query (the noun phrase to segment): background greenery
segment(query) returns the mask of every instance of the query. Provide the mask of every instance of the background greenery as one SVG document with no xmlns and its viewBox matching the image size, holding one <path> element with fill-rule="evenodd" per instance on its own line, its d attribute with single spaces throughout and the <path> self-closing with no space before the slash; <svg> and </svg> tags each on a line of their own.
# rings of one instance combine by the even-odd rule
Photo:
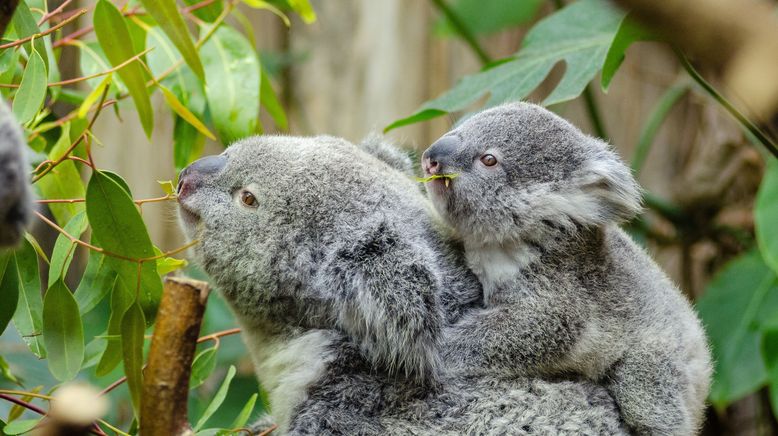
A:
<svg viewBox="0 0 778 436">
<path fill-rule="evenodd" d="M 52 248 L 45 249 L 29 234 L 21 247 L 0 257 L 0 301 L 18 301 L 0 308 L 0 371 L 0 388 L 47 395 L 62 382 L 80 378 L 104 389 L 126 374 L 131 381 L 109 392 L 113 407 L 106 421 L 128 433 L 134 432 L 131 391 L 138 392 L 142 336 L 150 333 L 161 290 L 161 276 L 180 267 L 196 277 L 199 273 L 178 259 L 176 248 L 163 254 L 152 242 L 141 212 L 147 203 L 172 200 L 170 183 L 160 183 L 158 198 L 138 199 L 121 176 L 101 169 L 90 151 L 102 145 L 91 128 L 96 117 L 136 110 L 144 132 L 149 137 L 162 116 L 154 111 L 150 96 L 159 94 L 169 108 L 174 121 L 171 146 L 158 152 L 172 155 L 176 171 L 201 155 L 207 138 L 224 145 L 237 138 L 266 130 L 287 130 L 285 106 L 291 103 L 275 95 L 272 72 L 283 72 L 283 63 L 306 61 L 298 52 L 258 55 L 253 30 L 240 10 L 263 8 L 288 25 L 291 11 L 310 24 L 317 18 L 307 1 L 133 1 L 122 5 L 104 0 L 50 10 L 43 0 L 21 2 L 0 46 L 0 89 L 26 130 L 34 160 L 33 179 L 40 198 L 49 209 L 38 218 L 60 234 Z M 430 0 L 437 13 L 434 29 L 437 37 L 462 39 L 482 65 L 481 70 L 462 77 L 454 86 L 386 127 L 387 131 L 445 115 L 457 117 L 477 109 L 544 93 L 540 101 L 554 110 L 580 98 L 596 135 L 609 138 L 596 88 L 607 91 L 630 46 L 637 41 L 659 40 L 605 0 L 539 1 Z M 719 106 L 741 125 L 743 138 L 759 150 L 765 169 L 752 209 L 754 226 L 715 228 L 735 241 L 696 304 L 710 338 L 716 362 L 708 431 L 718 433 L 721 429 L 710 423 L 724 418 L 729 406 L 754 393 L 765 393 L 778 417 L 778 165 L 770 154 L 776 152 L 775 135 L 747 117 L 700 74 L 682 52 L 674 52 L 685 75 L 665 91 L 645 121 L 630 163 L 636 175 L 643 171 L 660 128 L 684 97 L 694 93 Z M 239 428 L 245 424 L 237 412 L 252 404 L 257 387 L 239 340 L 233 336 L 202 344 L 195 363 L 190 409 L 193 426 L 209 414 L 232 364 L 239 367 L 220 409 L 199 428 Z M 656 227 L 671 228 L 672 238 L 682 244 L 700 238 L 699 212 L 646 191 L 646 212 L 627 226 L 635 239 L 649 246 L 666 238 Z M 523 34 L 519 51 L 506 58 L 492 58 L 482 43 L 490 34 L 516 30 Z M 25 431 L 41 417 L 0 401 L 0 418 L 8 435 Z M 235 325 L 219 296 L 211 295 L 202 334 L 227 331 Z M 79 69 L 65 75 L 58 69 L 64 47 L 78 49 Z M 56 25 L 78 18 L 82 6 L 93 19 L 66 31 Z M 45 399 L 15 395 L 45 409 Z M 774 417 L 757 416 L 769 433 Z M 552 72 L 561 62 L 566 66 L 560 74 Z M 258 400 L 254 415 L 264 406 Z"/>
</svg>

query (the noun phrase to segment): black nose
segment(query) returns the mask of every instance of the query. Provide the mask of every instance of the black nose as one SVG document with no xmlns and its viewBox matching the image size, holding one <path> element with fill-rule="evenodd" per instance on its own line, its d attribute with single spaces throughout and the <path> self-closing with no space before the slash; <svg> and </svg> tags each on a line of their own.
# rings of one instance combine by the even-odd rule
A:
<svg viewBox="0 0 778 436">
<path fill-rule="evenodd" d="M 179 181 L 177 190 L 180 196 L 182 194 L 182 190 L 188 185 L 194 185 L 204 176 L 216 174 L 224 168 L 227 162 L 227 158 L 222 155 L 214 155 L 210 156 L 207 156 L 194 162 L 182 170 L 179 176 Z"/>
<path fill-rule="evenodd" d="M 453 157 L 456 151 L 460 146 L 461 142 L 458 137 L 450 136 L 444 136 L 431 145 L 422 155 L 422 167 L 426 174 L 437 174 L 443 172 L 445 167 L 450 167 L 453 163 Z"/>
</svg>

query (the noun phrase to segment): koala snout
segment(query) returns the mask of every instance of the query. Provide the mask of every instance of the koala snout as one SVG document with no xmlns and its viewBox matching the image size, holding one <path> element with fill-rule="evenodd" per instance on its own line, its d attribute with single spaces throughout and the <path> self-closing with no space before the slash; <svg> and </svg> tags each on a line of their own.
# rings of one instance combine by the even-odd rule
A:
<svg viewBox="0 0 778 436">
<path fill-rule="evenodd" d="M 455 153 L 459 149 L 461 141 L 457 138 L 452 136 L 444 136 L 431 145 L 422 155 L 422 168 L 426 174 L 431 175 L 443 173 L 444 169 L 452 166 Z"/>
<path fill-rule="evenodd" d="M 199 186 L 202 181 L 205 177 L 217 174 L 226 166 L 227 158 L 222 155 L 212 155 L 200 159 L 194 162 L 182 170 L 179 176 L 179 181 L 177 191 L 179 198 L 186 196 Z"/>
</svg>

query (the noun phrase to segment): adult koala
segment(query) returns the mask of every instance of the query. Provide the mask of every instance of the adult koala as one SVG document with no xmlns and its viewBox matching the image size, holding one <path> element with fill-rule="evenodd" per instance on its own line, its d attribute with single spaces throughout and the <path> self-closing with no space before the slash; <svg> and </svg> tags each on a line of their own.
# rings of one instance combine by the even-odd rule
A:
<svg viewBox="0 0 778 436">
<path fill-rule="evenodd" d="M 182 219 L 187 235 L 200 241 L 194 255 L 225 295 L 243 328 L 243 335 L 262 383 L 268 391 L 274 420 L 285 434 L 617 434 L 625 432 L 614 403 L 604 389 L 589 382 L 514 378 L 455 376 L 440 369 L 440 335 L 465 312 L 481 302 L 480 285 L 465 267 L 458 250 L 439 230 L 430 207 L 417 185 L 405 174 L 346 141 L 330 137 L 307 138 L 267 136 L 248 138 L 233 145 L 220 155 L 203 158 L 182 171 L 178 188 Z M 400 162 L 389 147 L 376 144 L 364 147 L 387 161 Z"/>
<path fill-rule="evenodd" d="M 27 175 L 28 167 L 25 152 L 26 145 L 22 131 L 18 123 L 12 114 L 10 109 L 4 101 L 0 101 L 0 247 L 14 246 L 19 241 L 30 218 L 32 207 L 32 197 Z"/>
</svg>

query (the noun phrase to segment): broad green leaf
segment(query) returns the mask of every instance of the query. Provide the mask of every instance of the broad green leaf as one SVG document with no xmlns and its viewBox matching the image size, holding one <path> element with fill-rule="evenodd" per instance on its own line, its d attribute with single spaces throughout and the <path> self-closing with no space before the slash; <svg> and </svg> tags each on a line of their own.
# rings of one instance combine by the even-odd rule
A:
<svg viewBox="0 0 778 436">
<path fill-rule="evenodd" d="M 80 370 L 84 355 L 84 341 L 83 326 L 79 312 L 78 306 L 71 292 L 62 280 L 58 280 L 46 292 L 43 305 L 43 337 L 48 353 L 48 365 L 52 375 L 60 381 L 68 381 L 74 378 Z"/>
<path fill-rule="evenodd" d="M 116 272 L 106 263 L 106 256 L 90 249 L 85 271 L 75 292 L 75 297 L 80 309 L 81 313 L 85 314 L 93 309 L 114 287 L 116 280 Z"/>
<path fill-rule="evenodd" d="M 160 84 L 160 89 L 162 92 L 167 103 L 176 114 L 190 124 L 201 133 L 210 139 L 215 140 L 216 138 L 198 118 L 181 103 L 172 91 L 161 85 Z"/>
<path fill-rule="evenodd" d="M 196 432 L 201 429 L 208 420 L 219 408 L 226 397 L 229 386 L 236 372 L 236 367 L 231 365 L 222 383 L 222 384 L 214 395 L 210 403 L 197 422 L 193 429 Z"/>
<path fill-rule="evenodd" d="M 199 57 L 185 23 L 177 7 L 175 0 L 140 0 L 145 8 L 157 22 L 181 54 L 186 62 L 198 77 L 204 81 L 204 71 Z"/>
<path fill-rule="evenodd" d="M 450 90 L 436 99 L 426 102 L 410 117 L 398 120 L 386 127 L 385 131 L 398 127 L 432 118 L 451 112 L 465 109 L 486 94 L 491 94 L 485 106 L 491 107 L 505 102 L 519 100 L 527 96 L 543 81 L 554 66 L 561 61 L 565 62 L 565 71 L 558 85 L 541 104 L 549 105 L 567 101 L 578 96 L 601 68 L 624 15 L 604 0 L 580 0 L 547 17 L 536 24 L 523 40 L 522 48 L 516 53 L 515 57 L 462 79 Z"/>
<path fill-rule="evenodd" d="M 20 86 L 13 100 L 12 109 L 15 116 L 21 124 L 25 124 L 32 120 L 38 112 L 43 104 L 45 99 L 47 88 L 47 83 L 46 70 L 44 62 L 38 52 L 33 51 L 30 56 L 21 81 Z"/>
<path fill-rule="evenodd" d="M 253 411 L 258 395 L 257 393 L 254 393 L 247 402 L 244 407 L 233 422 L 230 428 L 237 429 L 244 428 Z"/>
<path fill-rule="evenodd" d="M 767 163 L 767 169 L 757 194 L 754 213 L 757 240 L 760 251 L 767 264 L 778 274 L 778 162 L 774 159 L 770 159 Z"/>
<path fill-rule="evenodd" d="M 263 66 L 261 72 L 260 98 L 262 106 L 266 109 L 268 113 L 273 119 L 277 127 L 282 130 L 288 130 L 288 125 L 287 118 L 284 110 L 278 99 L 270 81 L 269 75 Z"/>
<path fill-rule="evenodd" d="M 709 398 L 715 407 L 721 408 L 761 387 L 767 380 L 767 375 L 760 351 L 761 334 L 759 325 L 768 317 L 778 312 L 778 279 L 775 274 L 764 262 L 757 251 L 752 251 L 731 262 L 716 275 L 697 304 L 697 308 L 711 343 L 715 364 L 714 379 Z"/>
<path fill-rule="evenodd" d="M 76 163 L 70 160 L 65 160 L 54 169 L 41 178 L 36 184 L 41 193 L 43 198 L 60 199 L 78 199 L 84 197 L 85 192 L 80 173 L 76 167 Z M 83 202 L 75 203 L 52 203 L 48 205 L 57 222 L 63 226 L 79 213 L 85 210 L 85 206 Z M 62 125 L 62 133 L 48 155 L 49 160 L 59 160 L 71 145 L 70 122 Z"/>
<path fill-rule="evenodd" d="M 778 416 L 778 324 L 771 328 L 767 329 L 763 332 L 762 349 L 762 355 L 768 372 L 769 390 L 770 400 L 774 416 Z"/>
<path fill-rule="evenodd" d="M 93 23 L 97 38 L 107 58 L 114 67 L 121 64 L 137 54 L 132 45 L 128 43 L 131 39 L 128 28 L 121 13 L 113 4 L 106 0 L 99 0 L 95 8 Z M 116 72 L 126 86 L 134 102 L 146 135 L 150 137 L 153 127 L 153 113 L 143 72 L 139 61 L 128 64 Z"/>
<path fill-rule="evenodd" d="M 509 27 L 527 23 L 533 19 L 537 14 L 544 1 L 540 0 L 502 1 L 460 0 L 448 1 L 451 9 L 462 21 L 465 26 L 472 32 L 476 34 L 491 34 Z M 457 36 L 459 31 L 442 15 L 435 27 L 436 33 L 448 36 Z"/>
<path fill-rule="evenodd" d="M 42 331 L 42 313 L 43 305 L 41 295 L 41 287 L 37 256 L 35 250 L 26 238 L 22 244 L 14 253 L 7 268 L 13 268 L 17 274 L 17 281 L 19 285 L 19 300 L 13 316 L 13 322 L 23 340 L 37 358 L 45 358 L 46 352 L 41 335 Z"/>
<path fill-rule="evenodd" d="M 42 417 L 32 419 L 18 420 L 8 423 L 3 430 L 4 433 L 8 435 L 15 435 L 27 433 L 33 429 L 41 421 Z"/>
<path fill-rule="evenodd" d="M 621 23 L 618 30 L 608 51 L 602 67 L 601 81 L 601 85 L 603 92 L 607 90 L 613 77 L 625 58 L 625 51 L 635 42 L 655 39 L 655 36 L 637 23 L 631 16 L 627 16 Z"/>
<path fill-rule="evenodd" d="M 303 20 L 306 24 L 310 24 L 316 21 L 317 18 L 315 12 L 310 4 L 309 0 L 286 0 L 290 6 Z"/>
<path fill-rule="evenodd" d="M 138 209 L 126 190 L 105 173 L 98 171 L 94 171 L 87 188 L 86 197 L 86 208 L 89 221 L 96 239 L 106 251 L 133 259 L 151 258 L 155 256 L 151 241 Z M 156 270 L 156 263 L 152 261 L 142 262 L 140 269 L 137 262 L 120 259 L 108 255 L 106 260 L 117 273 L 128 289 L 134 290 L 148 322 L 152 324 L 162 292 L 162 284 Z"/>
<path fill-rule="evenodd" d="M 201 48 L 200 53 L 207 79 L 205 90 L 211 117 L 222 142 L 228 144 L 238 139 L 255 134 L 257 126 L 260 100 L 260 67 L 258 58 L 252 46 L 240 33 L 229 27 L 221 26 Z"/>
<path fill-rule="evenodd" d="M 11 24 L 16 32 L 16 37 L 20 39 L 40 33 L 40 29 L 35 18 L 32 14 L 29 7 L 25 1 L 19 1 L 11 21 Z M 34 50 L 38 52 L 47 68 L 49 63 L 47 54 L 43 38 L 34 38 L 33 40 L 26 43 L 23 46 L 26 52 L 30 53 Z"/>
<path fill-rule="evenodd" d="M 127 377 L 127 381 L 131 396 L 132 402 L 136 417 L 139 416 L 141 398 L 142 384 L 143 351 L 144 339 L 145 323 L 143 311 L 140 305 L 136 302 L 130 306 L 128 310 L 124 314 L 121 325 L 121 340 L 123 356 L 124 370 Z"/>
<path fill-rule="evenodd" d="M 48 286 L 50 287 L 60 278 L 64 279 L 74 255 L 75 254 L 76 244 L 71 242 L 64 234 L 60 234 L 57 238 L 52 252 L 50 264 Z M 81 211 L 70 220 L 64 228 L 67 233 L 77 238 L 86 231 L 88 225 L 85 212 Z"/>
<path fill-rule="evenodd" d="M 174 122 L 174 162 L 176 170 L 180 172 L 184 168 L 201 156 L 204 148 L 205 141 L 205 137 L 201 134 L 190 124 L 185 121 L 176 115 Z"/>
<path fill-rule="evenodd" d="M 203 350 L 197 354 L 192 364 L 189 386 L 190 390 L 202 385 L 215 368 L 216 362 L 216 356 L 218 347 L 214 346 Z"/>
<path fill-rule="evenodd" d="M 89 93 L 80 106 L 78 112 L 78 118 L 85 118 L 87 114 L 91 108 L 102 96 L 104 92 L 106 87 L 110 86 L 113 77 L 112 72 L 103 78 L 93 90 Z"/>
<path fill-rule="evenodd" d="M 135 300 L 134 295 L 124 284 L 121 280 L 116 279 L 111 296 L 110 307 L 111 312 L 106 334 L 109 336 L 117 336 L 121 334 L 122 320 L 124 315 Z M 106 375 L 111 372 L 122 359 L 123 354 L 121 341 L 112 340 L 108 340 L 105 350 L 100 358 L 94 373 L 99 377 Z"/>
<path fill-rule="evenodd" d="M 19 298 L 19 285 L 18 281 L 19 277 L 16 267 L 16 262 L 12 261 L 13 253 L 11 251 L 0 253 L 0 301 L 4 302 L 0 307 L 0 334 L 2 334 L 13 316 L 17 306 Z"/>
</svg>

